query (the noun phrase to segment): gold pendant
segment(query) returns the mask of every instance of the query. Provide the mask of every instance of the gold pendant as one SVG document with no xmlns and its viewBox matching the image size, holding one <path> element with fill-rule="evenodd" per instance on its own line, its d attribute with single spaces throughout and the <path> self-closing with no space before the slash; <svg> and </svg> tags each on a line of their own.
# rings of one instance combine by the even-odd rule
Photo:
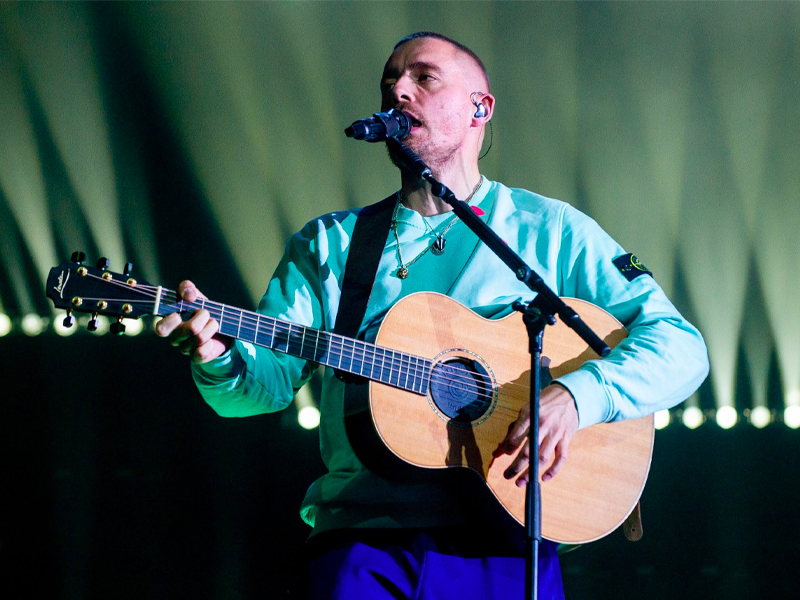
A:
<svg viewBox="0 0 800 600">
<path fill-rule="evenodd" d="M 397 275 L 399 279 L 404 279 L 408 277 L 408 269 L 403 266 L 398 269 L 397 274 Z"/>
</svg>

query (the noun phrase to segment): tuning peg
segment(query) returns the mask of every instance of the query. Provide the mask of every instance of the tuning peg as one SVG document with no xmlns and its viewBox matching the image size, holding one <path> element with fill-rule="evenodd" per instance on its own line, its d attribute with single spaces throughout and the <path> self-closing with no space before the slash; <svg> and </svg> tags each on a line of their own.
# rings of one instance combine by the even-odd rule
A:
<svg viewBox="0 0 800 600">
<path fill-rule="evenodd" d="M 81 264 L 86 261 L 86 256 L 84 252 L 78 251 L 76 251 L 72 253 L 71 257 L 71 261 L 78 264 Z"/>
<path fill-rule="evenodd" d="M 115 335 L 121 335 L 126 331 L 126 326 L 122 322 L 122 317 L 118 317 L 117 321 L 111 324 L 110 329 L 111 333 Z"/>
<path fill-rule="evenodd" d="M 109 259 L 105 257 L 101 257 L 97 262 L 96 267 L 103 270 L 107 269 L 110 263 Z"/>
<path fill-rule="evenodd" d="M 87 325 L 87 329 L 92 332 L 96 331 L 98 328 L 97 313 L 95 312 L 96 313 L 92 313 L 91 319 L 89 321 Z"/>
<path fill-rule="evenodd" d="M 73 326 L 75 322 L 75 320 L 71 313 L 74 312 L 70 309 L 68 309 L 66 313 L 66 315 L 62 322 L 62 324 L 65 328 L 69 328 Z"/>
<path fill-rule="evenodd" d="M 123 271 L 124 276 L 126 277 L 130 276 L 131 272 L 133 268 L 133 264 L 131 262 L 127 262 Z"/>
</svg>

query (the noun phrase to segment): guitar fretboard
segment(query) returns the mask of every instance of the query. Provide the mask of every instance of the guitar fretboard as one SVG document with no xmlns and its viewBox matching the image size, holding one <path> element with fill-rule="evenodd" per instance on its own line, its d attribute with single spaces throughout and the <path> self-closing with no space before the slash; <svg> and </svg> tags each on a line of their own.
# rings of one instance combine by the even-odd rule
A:
<svg viewBox="0 0 800 600">
<path fill-rule="evenodd" d="M 164 303 L 164 297 L 175 297 L 174 292 L 163 290 L 155 313 L 161 316 L 170 314 L 205 309 L 219 322 L 219 330 L 222 334 L 263 347 L 307 360 L 415 393 L 424 395 L 428 389 L 432 364 L 430 360 L 347 337 L 295 324 L 253 312 L 199 298 L 194 302 Z"/>
</svg>

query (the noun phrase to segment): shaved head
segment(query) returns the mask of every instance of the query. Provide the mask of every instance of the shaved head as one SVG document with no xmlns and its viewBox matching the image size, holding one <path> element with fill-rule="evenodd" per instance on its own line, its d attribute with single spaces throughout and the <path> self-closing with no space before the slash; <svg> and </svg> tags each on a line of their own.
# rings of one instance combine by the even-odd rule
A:
<svg viewBox="0 0 800 600">
<path fill-rule="evenodd" d="M 424 31 L 411 34 L 403 38 L 396 43 L 393 50 L 397 50 L 400 46 L 413 40 L 424 38 L 434 38 L 446 42 L 452 46 L 468 59 L 470 63 L 476 67 L 479 72 L 479 76 L 482 80 L 485 88 L 484 92 L 490 92 L 490 84 L 488 75 L 484 64 L 480 58 L 472 50 L 460 43 L 444 35 L 434 32 Z"/>
</svg>

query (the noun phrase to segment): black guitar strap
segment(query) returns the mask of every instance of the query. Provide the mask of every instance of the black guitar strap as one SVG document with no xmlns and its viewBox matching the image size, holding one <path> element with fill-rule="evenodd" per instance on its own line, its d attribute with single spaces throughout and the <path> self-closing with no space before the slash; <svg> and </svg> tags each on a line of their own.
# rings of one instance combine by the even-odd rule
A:
<svg viewBox="0 0 800 600">
<path fill-rule="evenodd" d="M 364 318 L 382 254 L 391 224 L 391 220 L 398 196 L 394 194 L 379 202 L 365 207 L 358 214 L 351 238 L 350 247 L 346 263 L 339 307 L 334 327 L 333 333 L 356 338 Z"/>
</svg>

